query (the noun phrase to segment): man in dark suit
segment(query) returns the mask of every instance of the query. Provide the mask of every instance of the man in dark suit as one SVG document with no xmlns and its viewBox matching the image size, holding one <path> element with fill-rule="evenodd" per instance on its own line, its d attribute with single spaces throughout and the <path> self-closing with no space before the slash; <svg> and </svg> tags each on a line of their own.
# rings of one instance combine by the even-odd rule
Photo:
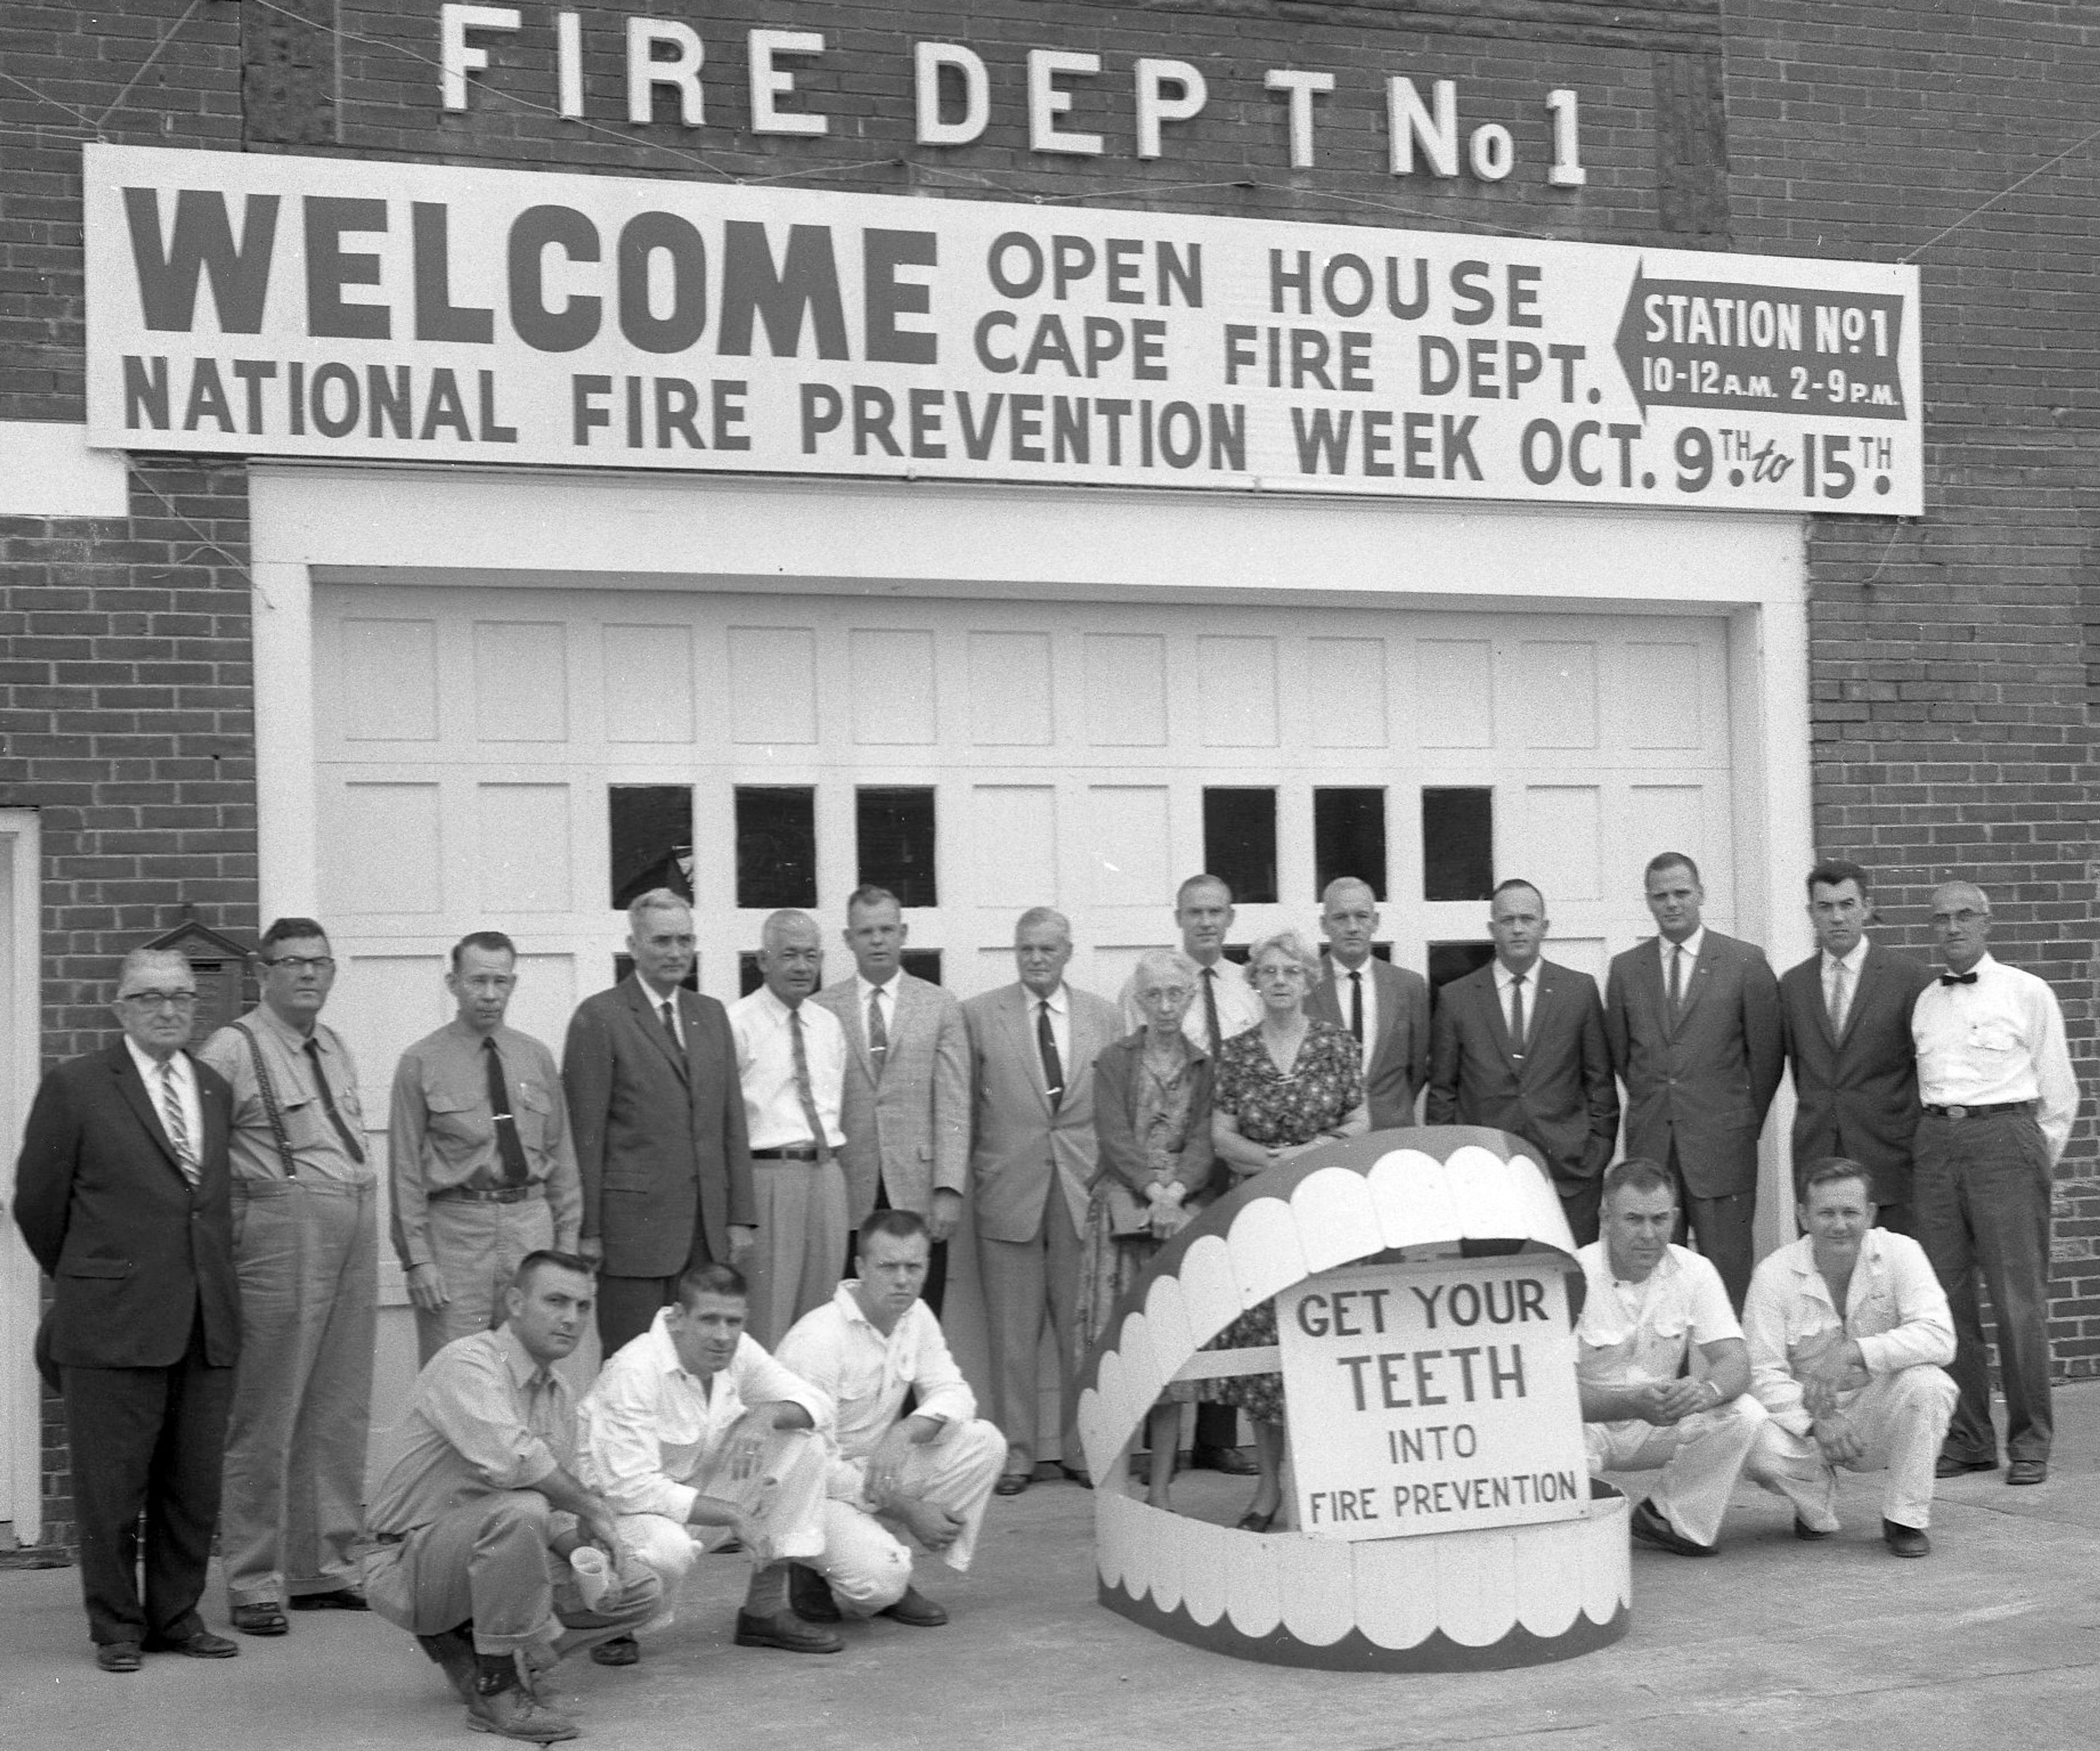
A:
<svg viewBox="0 0 2100 1751">
<path fill-rule="evenodd" d="M 841 1111 L 850 1226 L 855 1230 L 878 1208 L 906 1209 L 924 1217 L 933 1247 L 921 1298 L 938 1317 L 942 1307 L 949 1238 L 959 1219 L 968 1180 L 970 1116 L 969 1048 L 961 1006 L 952 993 L 902 970 L 901 957 L 908 932 L 896 896 L 880 888 L 864 887 L 849 897 L 844 940 L 854 957 L 856 974 L 822 990 L 817 1000 L 840 1017 L 848 1047 Z"/>
<path fill-rule="evenodd" d="M 1493 962 L 1442 987 L 1433 1026 L 1426 1122 L 1485 1126 L 1517 1135 L 1541 1153 L 1578 1247 L 1598 1239 L 1601 1181 L 1616 1142 L 1620 1110 L 1597 988 L 1589 975 L 1545 961 L 1540 954 L 1550 928 L 1542 896 L 1533 884 L 1511 879 L 1493 890 L 1488 928 L 1496 949 Z"/>
<path fill-rule="evenodd" d="M 599 1268 L 597 1324 L 606 1356 L 648 1329 L 658 1309 L 674 1300 L 677 1278 L 692 1264 L 740 1260 L 755 1240 L 756 1206 L 734 1039 L 721 1003 L 682 987 L 695 962 L 695 942 L 690 908 L 673 892 L 659 889 L 643 894 L 631 906 L 629 943 L 635 976 L 580 1004 L 567 1030 L 562 1071 L 585 1201 L 579 1252 Z"/>
<path fill-rule="evenodd" d="M 1008 1438 L 1008 1458 L 996 1492 L 1009 1496 L 1027 1488 L 1039 1455 L 1037 1363 L 1046 1315 L 1055 1330 L 1060 1360 L 1073 1356 L 1079 1289 L 1080 1247 L 1090 1188 L 1099 1167 L 1093 1115 L 1095 1056 L 1118 1034 L 1117 1012 L 1104 999 L 1069 986 L 1062 976 L 1073 951 L 1068 921 L 1048 906 L 1021 914 L 1014 942 L 1020 982 L 975 996 L 964 1003 L 974 1085 L 974 1133 L 971 1160 L 984 1292 L 991 1343 L 992 1418 Z M 1061 1468 L 1068 1477 L 1082 1481 L 1068 1363 L 1060 1435 Z"/>
<path fill-rule="evenodd" d="M 232 1102 L 229 1085 L 183 1050 L 193 1025 L 197 993 L 189 965 L 179 954 L 138 950 L 125 960 L 113 1007 L 126 1037 L 109 1048 L 60 1064 L 42 1083 L 29 1118 L 17 1170 L 16 1220 L 30 1250 L 55 1286 L 46 1337 L 65 1403 L 84 1598 L 99 1664 L 107 1672 L 138 1671 L 143 1649 L 218 1659 L 238 1654 L 238 1645 L 206 1630 L 198 1612 L 219 1504 L 222 1463 L 240 1334 L 238 1281 L 233 1260 L 228 1148 Z M 142 1508 L 147 1518 L 143 1552 L 136 1528 Z"/>
<path fill-rule="evenodd" d="M 1361 879 L 1344 876 L 1330 882 L 1323 895 L 1322 928 L 1330 946 L 1329 973 L 1308 998 L 1307 1013 L 1352 1032 L 1362 1047 L 1370 1125 L 1374 1131 L 1414 1125 L 1417 1097 L 1428 1078 L 1431 1039 L 1428 989 L 1422 976 L 1374 958 L 1370 953 L 1379 921 L 1374 893 Z"/>
<path fill-rule="evenodd" d="M 1758 1140 L 1785 1063 L 1778 985 L 1760 949 L 1702 926 L 1703 887 L 1693 859 L 1674 850 L 1651 858 L 1645 872 L 1646 901 L 1661 934 L 1616 956 L 1610 964 L 1605 1000 L 1606 1033 L 1615 1069 L 1626 1086 L 1627 1155 L 1665 1162 L 1680 1185 L 1680 1217 L 1718 1272 L 1739 1312 L 1753 1274 Z"/>
<path fill-rule="evenodd" d="M 1849 1158 L 1869 1171 L 1875 1224 L 1912 1235 L 1911 1150 L 1921 1112 L 1910 1014 L 1917 996 L 1934 979 L 1929 968 L 1872 942 L 1865 928 L 1873 914 L 1867 875 L 1856 863 L 1834 860 L 1819 863 L 1807 876 L 1808 911 L 1819 951 L 1780 976 L 1786 1052 L 1798 1103 L 1792 1127 L 1792 1159 L 1797 1184 L 1810 1166 L 1827 1158 Z"/>
</svg>

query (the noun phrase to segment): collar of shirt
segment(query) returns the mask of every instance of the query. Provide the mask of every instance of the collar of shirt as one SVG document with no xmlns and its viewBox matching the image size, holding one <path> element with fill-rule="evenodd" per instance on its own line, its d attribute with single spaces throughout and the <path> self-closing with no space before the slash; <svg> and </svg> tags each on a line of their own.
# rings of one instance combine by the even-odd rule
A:
<svg viewBox="0 0 2100 1751">
<path fill-rule="evenodd" d="M 889 1012 L 893 1013 L 901 985 L 902 973 L 895 973 L 881 985 L 873 984 L 857 972 L 854 977 L 858 1008 L 864 1012 L 871 999 L 879 994 L 888 999 Z"/>
<path fill-rule="evenodd" d="M 309 1039 L 319 1041 L 324 1058 L 336 1054 L 337 1045 L 331 1030 L 317 1020 L 310 1033 L 303 1033 L 285 1021 L 266 1004 L 258 1004 L 245 1019 L 273 1035 L 294 1059 L 303 1054 Z"/>
<path fill-rule="evenodd" d="M 1046 998 L 1024 986 L 1022 989 L 1027 1008 L 1033 1012 L 1039 1003 L 1047 1003 L 1053 1018 L 1061 1020 L 1067 1014 L 1069 1001 L 1067 987 L 1061 981 L 1056 989 Z"/>
<path fill-rule="evenodd" d="M 527 1396 L 536 1383 L 561 1389 L 562 1383 L 553 1369 L 540 1364 L 532 1356 L 506 1322 L 496 1334 L 504 1363 L 522 1401 Z"/>
<path fill-rule="evenodd" d="M 1705 933 L 1703 924 L 1680 944 L 1673 945 L 1666 937 L 1659 935 L 1657 938 L 1658 951 L 1666 978 L 1671 959 L 1671 950 L 1674 946 L 1681 949 L 1685 961 L 1695 966 L 1701 951 Z"/>
<path fill-rule="evenodd" d="M 500 1052 L 505 1053 L 507 1062 L 510 1061 L 508 1049 L 511 1042 L 521 1037 L 503 1023 L 486 1034 L 473 1028 L 456 1015 L 441 1031 L 451 1035 L 477 1052 L 480 1051 L 483 1041 L 492 1039 L 496 1043 Z"/>
<path fill-rule="evenodd" d="M 1788 1264 L 1798 1277 L 1797 1293 L 1824 1303 L 1842 1319 L 1843 1309 L 1837 1308 L 1829 1295 L 1828 1282 L 1815 1260 L 1812 1236 L 1803 1234 L 1782 1250 Z M 1883 1273 L 1886 1266 L 1882 1243 L 1882 1230 L 1871 1227 L 1864 1233 L 1851 1284 L 1856 1286 L 1863 1273 L 1870 1277 Z M 1855 1299 L 1851 1288 L 1848 1287 L 1847 1301 Z"/>
<path fill-rule="evenodd" d="M 801 1004 L 791 1007 L 782 1000 L 769 986 L 761 985 L 751 995 L 755 1011 L 765 1016 L 774 1026 L 784 1030 L 790 1025 L 791 1019 L 796 1011 L 808 1007 L 808 999 Z"/>
<path fill-rule="evenodd" d="M 2002 967 L 1987 950 L 1969 971 L 1977 975 L 1977 985 L 1980 986 L 1990 981 L 1990 976 Z M 1959 986 L 1948 986 L 1939 985 L 1937 977 L 1931 989 L 1944 991 L 1949 996 L 1956 995 L 1963 988 Z M 1943 963 L 1939 971 L 1942 975 L 1952 973 L 1954 969 Z"/>
<path fill-rule="evenodd" d="M 1493 977 L 1498 996 L 1505 999 L 1502 1007 L 1507 1009 L 1507 996 L 1517 976 L 1498 957 L 1491 964 L 1493 968 Z M 1523 973 L 1527 991 L 1535 991 L 1538 986 L 1538 976 L 1543 964 L 1542 960 L 1535 960 Z"/>
<path fill-rule="evenodd" d="M 124 1042 L 139 1074 L 149 1092 L 157 1099 L 161 1082 L 161 1062 L 145 1052 L 129 1034 L 124 1035 Z M 179 1049 L 167 1061 L 175 1066 L 173 1078 L 179 1091 L 186 1096 L 195 1087 L 194 1073 L 186 1052 Z"/>
<path fill-rule="evenodd" d="M 1834 957 L 1824 952 L 1822 957 L 1822 973 L 1827 981 L 1837 966 L 1842 964 L 1855 984 L 1864 965 L 1868 946 L 1868 940 L 1864 933 L 1851 951 L 1843 957 Z"/>
</svg>

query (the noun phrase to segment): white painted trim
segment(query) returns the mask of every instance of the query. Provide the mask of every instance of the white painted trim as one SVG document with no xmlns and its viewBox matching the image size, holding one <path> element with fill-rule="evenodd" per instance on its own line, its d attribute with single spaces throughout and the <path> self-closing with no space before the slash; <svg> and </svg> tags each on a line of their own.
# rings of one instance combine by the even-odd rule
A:
<svg viewBox="0 0 2100 1751">
<path fill-rule="evenodd" d="M 307 566 L 267 559 L 258 549 L 251 557 L 258 846 L 258 928 L 277 916 L 314 916 L 318 898 L 318 845 L 311 578 Z"/>
<path fill-rule="evenodd" d="M 11 1217 L 21 1131 L 39 1079 L 41 1048 L 41 851 L 39 818 L 33 809 L 0 809 L 0 861 L 6 867 L 11 905 L 0 922 L 9 963 L 6 1013 L 0 1017 L 0 1039 L 10 1043 L 0 1061 L 0 1206 L 9 1211 L 0 1232 L 0 1524 L 12 1520 L 15 1539 L 26 1546 L 42 1541 L 41 1388 L 32 1357 L 32 1343 L 40 1313 L 41 1274 Z"/>
<path fill-rule="evenodd" d="M 123 454 L 88 449 L 84 423 L 0 421 L 0 515 L 60 518 L 109 518 L 128 514 L 128 468 Z"/>
</svg>

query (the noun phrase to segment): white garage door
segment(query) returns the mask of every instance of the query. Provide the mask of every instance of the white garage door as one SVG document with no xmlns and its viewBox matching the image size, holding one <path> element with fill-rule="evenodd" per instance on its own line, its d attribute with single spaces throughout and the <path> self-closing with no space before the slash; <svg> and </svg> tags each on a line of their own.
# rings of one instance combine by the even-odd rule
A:
<svg viewBox="0 0 2100 1751">
<path fill-rule="evenodd" d="M 727 999 L 773 906 L 803 904 L 833 929 L 855 884 L 872 879 L 904 892 L 915 950 L 938 952 L 940 977 L 963 995 L 1010 980 L 1012 921 L 1029 905 L 1054 904 L 1074 922 L 1074 981 L 1113 995 L 1140 948 L 1171 939 L 1171 897 L 1180 878 L 1207 866 L 1229 869 L 1242 889 L 1238 938 L 1288 922 L 1312 928 L 1326 876 L 1359 873 L 1383 890 L 1383 933 L 1401 964 L 1452 968 L 1482 938 L 1485 884 L 1520 872 L 1544 887 L 1555 928 L 1555 957 L 1592 971 L 1647 928 L 1639 871 L 1655 849 L 1683 849 L 1706 866 L 1712 922 L 1730 928 L 1733 893 L 1726 626 L 1718 618 L 1445 614 L 1276 606 L 1042 602 L 333 584 L 315 592 L 321 908 L 347 968 L 337 1000 L 383 1111 L 383 1077 L 402 1046 L 448 1015 L 438 957 L 469 929 L 505 928 L 524 950 L 515 1020 L 555 1042 L 576 1000 L 611 982 L 624 928 L 621 897 L 659 880 L 690 880 L 700 933 L 703 988 Z M 850 970 L 841 946 L 827 976 Z"/>
</svg>

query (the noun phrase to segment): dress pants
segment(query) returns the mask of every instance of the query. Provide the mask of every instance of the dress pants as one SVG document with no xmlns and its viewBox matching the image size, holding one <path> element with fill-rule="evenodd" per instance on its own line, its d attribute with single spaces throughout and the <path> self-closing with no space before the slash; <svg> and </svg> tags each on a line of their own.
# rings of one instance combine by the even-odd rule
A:
<svg viewBox="0 0 2100 1751">
<path fill-rule="evenodd" d="M 60 1379 L 73 1466 L 73 1486 L 83 1597 L 94 1643 L 186 1637 L 205 1627 L 195 1608 L 203 1592 L 220 1497 L 221 1467 L 236 1370 L 208 1365 L 201 1319 L 183 1357 L 172 1365 L 148 1368 L 64 1367 Z M 145 1511 L 143 1603 L 139 1579 L 141 1551 L 136 1523 Z"/>
<path fill-rule="evenodd" d="M 658 1311 L 675 1300 L 678 1277 L 648 1277 L 611 1276 L 601 1273 L 596 1279 L 597 1321 L 602 1356 L 608 1359 L 629 1342 L 649 1330 Z"/>
<path fill-rule="evenodd" d="M 629 1574 L 620 1609 L 585 1608 L 570 1564 L 549 1550 L 550 1541 L 575 1525 L 573 1516 L 558 1512 L 537 1492 L 520 1489 L 472 1497 L 398 1541 L 381 1543 L 368 1553 L 364 1564 L 364 1591 L 373 1610 L 412 1634 L 431 1637 L 470 1622 L 478 1652 L 498 1655 L 526 1649 L 566 1653 L 629 1633 L 658 1613 L 662 1594 L 652 1577 L 637 1586 Z"/>
<path fill-rule="evenodd" d="M 443 1279 L 450 1299 L 438 1310 L 414 1309 L 421 1364 L 426 1364 L 439 1348 L 458 1338 L 493 1329 L 504 1320 L 503 1296 L 524 1256 L 535 1250 L 553 1248 L 554 1219 L 543 1195 L 536 1191 L 529 1198 L 507 1204 L 439 1197 L 428 1204 L 428 1241 L 432 1262 Z"/>
<path fill-rule="evenodd" d="M 830 1301 L 839 1281 L 838 1262 L 846 1250 L 850 1228 L 844 1171 L 836 1158 L 823 1162 L 754 1159 L 752 1180 L 758 1214 L 758 1239 L 743 1266 L 749 1286 L 748 1331 L 760 1345 L 770 1352 L 801 1316 Z"/>
<path fill-rule="evenodd" d="M 912 1548 L 901 1534 L 901 1523 L 874 1511 L 862 1496 L 865 1462 L 839 1460 L 832 1464 L 832 1501 L 825 1523 L 825 1547 L 818 1566 L 842 1608 L 857 1616 L 872 1616 L 896 1603 L 911 1584 Z M 971 1564 L 986 1508 L 1006 1457 L 1006 1442 L 999 1430 L 982 1419 L 946 1426 L 942 1440 L 908 1447 L 899 1469 L 898 1489 L 904 1497 L 942 1508 L 963 1521 L 962 1529 L 941 1559 L 952 1571 L 965 1572 Z"/>
<path fill-rule="evenodd" d="M 1958 1345 L 1950 1368 L 1961 1396 L 1947 1438 L 1947 1453 L 1959 1461 L 1991 1462 L 1996 1458 L 1988 1356 L 1975 1280 L 1979 1269 L 1991 1295 L 2008 1416 L 2006 1454 L 2013 1460 L 2047 1460 L 2053 1436 L 2048 1310 L 2053 1176 L 2045 1141 L 2032 1114 L 2005 1112 L 1956 1120 L 1924 1114 L 1914 1140 L 1913 1204 L 1919 1238 L 1948 1296 Z"/>
<path fill-rule="evenodd" d="M 1700 1251 L 1720 1274 L 1732 1306 L 1740 1317 L 1754 1272 L 1755 1257 L 1754 1230 L 1756 1195 L 1754 1190 L 1717 1197 L 1699 1197 L 1692 1193 L 1683 1173 L 1676 1141 L 1673 1134 L 1667 1163 L 1678 1189 L 1680 1208 L 1675 1240 L 1683 1244 L 1688 1228 Z"/>
<path fill-rule="evenodd" d="M 1027 1242 L 1009 1242 L 980 1236 L 980 1268 L 989 1326 L 993 1419 L 1009 1444 L 1006 1471 L 1027 1475 L 1043 1453 L 1038 1423 L 1039 1391 L 1037 1369 L 1046 1317 L 1053 1329 L 1061 1372 L 1076 1341 L 1082 1246 L 1061 1187 L 1053 1168 L 1037 1234 Z M 1060 1451 L 1064 1464 L 1081 1465 L 1076 1427 L 1076 1400 L 1069 1378 L 1061 1378 Z"/>
<path fill-rule="evenodd" d="M 224 1456 L 221 1546 L 232 1605 L 269 1603 L 351 1586 L 357 1581 L 375 1346 L 377 1249 L 375 1184 L 306 1176 L 291 1180 L 234 1180 L 235 1250 L 242 1305 L 242 1347 Z"/>
<path fill-rule="evenodd" d="M 1696 1414 L 1674 1425 L 1660 1426 L 1639 1421 L 1583 1425 L 1591 1472 L 1660 1469 L 1662 1474 L 1647 1499 L 1682 1535 L 1705 1545 L 1716 1542 L 1734 1486 L 1768 1416 L 1762 1405 L 1746 1394 L 1712 1410 Z"/>
<path fill-rule="evenodd" d="M 1935 1487 L 1935 1468 L 1957 1396 L 1952 1378 L 1937 1366 L 1917 1365 L 1877 1377 L 1846 1400 L 1842 1410 L 1867 1448 L 1861 1458 L 1844 1468 L 1858 1472 L 1886 1469 L 1882 1516 L 1892 1523 L 1922 1530 L 1929 1526 Z M 1767 1421 L 1746 1466 L 1746 1474 L 1767 1489 L 1790 1499 L 1802 1522 L 1818 1532 L 1836 1531 L 1836 1473 L 1812 1436 L 1795 1434 L 1774 1420 Z"/>
</svg>

